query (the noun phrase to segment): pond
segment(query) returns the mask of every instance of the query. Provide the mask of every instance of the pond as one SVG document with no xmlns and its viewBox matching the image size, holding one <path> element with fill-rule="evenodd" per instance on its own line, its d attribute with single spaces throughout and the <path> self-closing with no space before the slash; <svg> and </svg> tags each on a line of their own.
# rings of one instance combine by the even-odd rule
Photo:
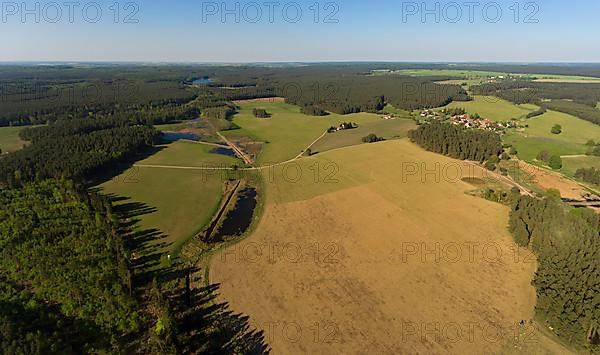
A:
<svg viewBox="0 0 600 355">
<path fill-rule="evenodd" d="M 226 148 L 215 148 L 211 150 L 210 153 L 215 154 L 224 155 L 232 157 L 234 157 L 236 156 L 234 151 L 232 149 Z"/>
<path fill-rule="evenodd" d="M 202 78 L 194 79 L 192 82 L 193 85 L 208 85 L 214 82 L 213 81 L 213 80 L 209 78 L 205 77 L 206 78 Z"/>
<path fill-rule="evenodd" d="M 192 133 L 180 132 L 163 132 L 162 138 L 167 141 L 172 142 L 180 140 L 200 141 L 200 137 L 197 135 Z"/>
<path fill-rule="evenodd" d="M 228 212 L 221 226 L 214 236 L 215 239 L 220 240 L 228 236 L 239 236 L 245 233 L 252 223 L 253 214 L 257 204 L 257 191 L 253 188 L 246 188 L 239 192 L 234 209 Z"/>
</svg>

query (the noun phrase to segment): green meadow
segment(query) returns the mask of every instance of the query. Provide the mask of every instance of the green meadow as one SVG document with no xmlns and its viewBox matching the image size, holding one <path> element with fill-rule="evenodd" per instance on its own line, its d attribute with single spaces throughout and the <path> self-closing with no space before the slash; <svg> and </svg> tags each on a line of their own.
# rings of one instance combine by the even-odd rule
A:
<svg viewBox="0 0 600 355">
<path fill-rule="evenodd" d="M 304 115 L 300 111 L 300 107 L 280 102 L 257 102 L 241 104 L 239 112 L 234 116 L 233 121 L 240 129 L 222 132 L 226 136 L 231 138 L 240 137 L 247 137 L 259 142 L 263 142 L 263 149 L 257 160 L 258 165 L 281 162 L 292 159 L 298 155 L 332 126 L 337 126 L 343 122 L 353 122 L 361 125 L 368 122 L 372 122 L 383 119 L 377 114 L 362 113 L 346 115 L 331 114 L 327 116 L 317 117 Z M 271 118 L 255 118 L 252 112 L 253 108 L 262 108 L 271 114 Z"/>
<path fill-rule="evenodd" d="M 547 111 L 549 112 L 522 122 L 529 126 L 518 132 L 512 132 L 504 136 L 503 140 L 507 143 L 513 144 L 517 150 L 520 158 L 528 162 L 534 162 L 538 154 L 543 150 L 547 150 L 553 155 L 558 155 L 562 156 L 571 155 L 584 155 L 589 148 L 585 144 L 588 140 L 592 139 L 596 141 L 600 139 L 600 126 L 588 122 L 571 115 L 553 111 Z M 551 133 L 551 128 L 556 124 L 562 125 L 562 134 L 556 135 Z M 566 172 L 571 172 L 576 163 L 572 163 L 570 167 L 564 167 Z"/>
<path fill-rule="evenodd" d="M 0 127 L 0 149 L 2 153 L 11 152 L 21 149 L 26 142 L 19 138 L 19 133 L 24 127 Z"/>
<path fill-rule="evenodd" d="M 563 158 L 563 172 L 570 176 L 574 176 L 577 170 L 581 168 L 589 168 L 594 167 L 600 170 L 600 157 L 596 156 L 589 156 L 581 157 L 567 157 Z"/>
<path fill-rule="evenodd" d="M 125 172 L 100 186 L 104 192 L 130 198 L 122 203 L 134 201 L 146 204 L 157 211 L 140 216 L 139 229 L 157 229 L 165 234 L 165 239 L 160 242 L 166 242 L 171 253 L 176 254 L 185 243 L 208 224 L 218 208 L 222 197 L 224 182 L 227 178 L 225 172 L 141 167 L 133 166 Z M 236 158 L 210 153 L 212 147 L 198 144 L 183 142 L 173 142 L 154 155 L 137 163 L 151 165 L 173 165 L 205 167 L 210 166 L 228 166 L 241 163 Z"/>
<path fill-rule="evenodd" d="M 331 133 L 326 136 L 312 147 L 312 153 L 319 153 L 334 149 L 356 145 L 363 144 L 362 138 L 372 133 L 387 140 L 402 138 L 406 137 L 409 130 L 416 128 L 415 121 L 408 119 L 396 119 L 392 120 L 381 120 L 373 122 L 368 122 L 363 124 L 357 128 Z"/>
<path fill-rule="evenodd" d="M 489 96 L 474 96 L 472 101 L 462 102 L 453 102 L 448 105 L 448 108 L 463 108 L 470 114 L 478 114 L 482 117 L 495 121 L 506 121 L 514 118 L 515 119 L 524 118 L 529 113 L 537 109 L 536 105 L 516 105 L 500 98 Z"/>
</svg>

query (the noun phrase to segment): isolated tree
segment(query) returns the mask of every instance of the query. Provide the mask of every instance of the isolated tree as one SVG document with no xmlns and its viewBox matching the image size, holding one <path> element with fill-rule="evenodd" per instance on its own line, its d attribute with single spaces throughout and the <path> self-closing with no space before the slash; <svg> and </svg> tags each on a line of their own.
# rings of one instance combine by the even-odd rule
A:
<svg viewBox="0 0 600 355">
<path fill-rule="evenodd" d="M 558 135 L 562 133 L 562 126 L 558 124 L 556 124 L 552 127 L 551 132 L 553 134 L 554 134 Z"/>
<path fill-rule="evenodd" d="M 537 156 L 537 160 L 548 163 L 550 160 L 551 156 L 549 152 L 545 150 L 543 151 L 541 151 Z"/>
<path fill-rule="evenodd" d="M 548 163 L 551 168 L 555 170 L 557 170 L 561 169 L 563 165 L 561 157 L 557 155 L 552 155 Z"/>
</svg>

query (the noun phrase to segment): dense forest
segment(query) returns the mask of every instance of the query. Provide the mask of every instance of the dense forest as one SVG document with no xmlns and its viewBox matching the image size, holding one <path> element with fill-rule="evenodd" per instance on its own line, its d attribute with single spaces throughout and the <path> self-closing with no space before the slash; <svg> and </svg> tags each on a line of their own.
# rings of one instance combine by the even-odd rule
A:
<svg viewBox="0 0 600 355">
<path fill-rule="evenodd" d="M 146 353 L 150 354 L 213 353 L 259 354 L 268 352 L 262 333 L 251 331 L 246 318 L 231 313 L 226 305 L 214 302 L 216 286 L 193 291 L 189 284 L 189 269 L 175 268 L 168 276 L 170 288 L 164 289 L 156 277 L 161 274 L 149 271 L 145 265 L 150 255 L 135 258 L 139 247 L 149 248 L 139 243 L 139 238 L 149 238 L 145 231 L 131 231 L 124 215 L 114 209 L 110 200 L 71 181 L 50 179 L 27 183 L 18 188 L 5 188 L 0 191 L 0 320 L 0 352 L 14 354 Z"/>
<path fill-rule="evenodd" d="M 536 316 L 546 324 L 560 337 L 578 346 L 591 346 L 589 341 L 600 341 L 600 307 L 600 237 L 600 216 L 590 209 L 575 209 L 565 206 L 559 199 L 553 198 L 539 199 L 523 196 L 514 204 L 510 217 L 510 229 L 518 245 L 531 248 L 537 254 L 539 265 L 533 283 L 537 291 Z"/>
<path fill-rule="evenodd" d="M 433 122 L 430 124 L 424 124 L 420 126 L 415 130 L 409 132 L 409 136 L 411 140 L 426 149 L 433 152 L 449 156 L 457 159 L 468 160 L 483 162 L 487 161 L 494 157 L 498 158 L 503 151 L 501 140 L 499 135 L 493 132 L 477 130 L 467 130 L 457 126 L 445 123 L 437 122 Z"/>
<path fill-rule="evenodd" d="M 24 182 L 32 181 L 36 179 L 53 177 L 58 179 L 63 177 L 77 179 L 89 177 L 93 174 L 112 163 L 129 159 L 134 155 L 142 152 L 159 142 L 160 132 L 151 126 L 141 125 L 134 121 L 121 118 L 99 119 L 61 121 L 53 125 L 22 130 L 22 138 L 31 139 L 33 143 L 18 151 L 3 157 L 0 161 L 0 184 L 11 186 L 17 186 Z"/>
</svg>

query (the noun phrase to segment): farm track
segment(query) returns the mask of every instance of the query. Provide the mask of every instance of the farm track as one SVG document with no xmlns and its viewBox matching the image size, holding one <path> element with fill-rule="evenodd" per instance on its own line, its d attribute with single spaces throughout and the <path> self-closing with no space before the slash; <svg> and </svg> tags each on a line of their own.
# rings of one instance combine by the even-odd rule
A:
<svg viewBox="0 0 600 355">
<path fill-rule="evenodd" d="M 294 162 L 302 158 L 307 151 L 325 136 L 328 132 L 324 132 L 321 136 L 314 141 L 299 154 L 295 157 L 286 161 L 264 166 L 254 167 L 251 162 L 249 163 L 243 158 L 244 162 L 252 166 L 247 168 L 219 167 L 207 167 L 185 166 L 144 164 L 134 164 L 135 167 L 168 169 L 191 170 L 200 170 L 209 171 L 213 170 L 220 171 L 231 171 L 235 170 L 242 171 L 254 171 L 263 170 L 287 164 Z M 240 154 L 249 160 L 249 158 L 234 145 L 219 133 L 217 133 L 236 153 L 236 155 Z M 189 141 L 199 144 L 204 144 L 223 148 L 223 146 L 215 143 L 201 142 Z"/>
<path fill-rule="evenodd" d="M 245 164 L 252 166 L 253 162 L 239 147 L 229 140 L 219 132 L 215 132 L 227 145 L 233 149 L 233 150 L 240 159 L 244 161 Z"/>
</svg>

